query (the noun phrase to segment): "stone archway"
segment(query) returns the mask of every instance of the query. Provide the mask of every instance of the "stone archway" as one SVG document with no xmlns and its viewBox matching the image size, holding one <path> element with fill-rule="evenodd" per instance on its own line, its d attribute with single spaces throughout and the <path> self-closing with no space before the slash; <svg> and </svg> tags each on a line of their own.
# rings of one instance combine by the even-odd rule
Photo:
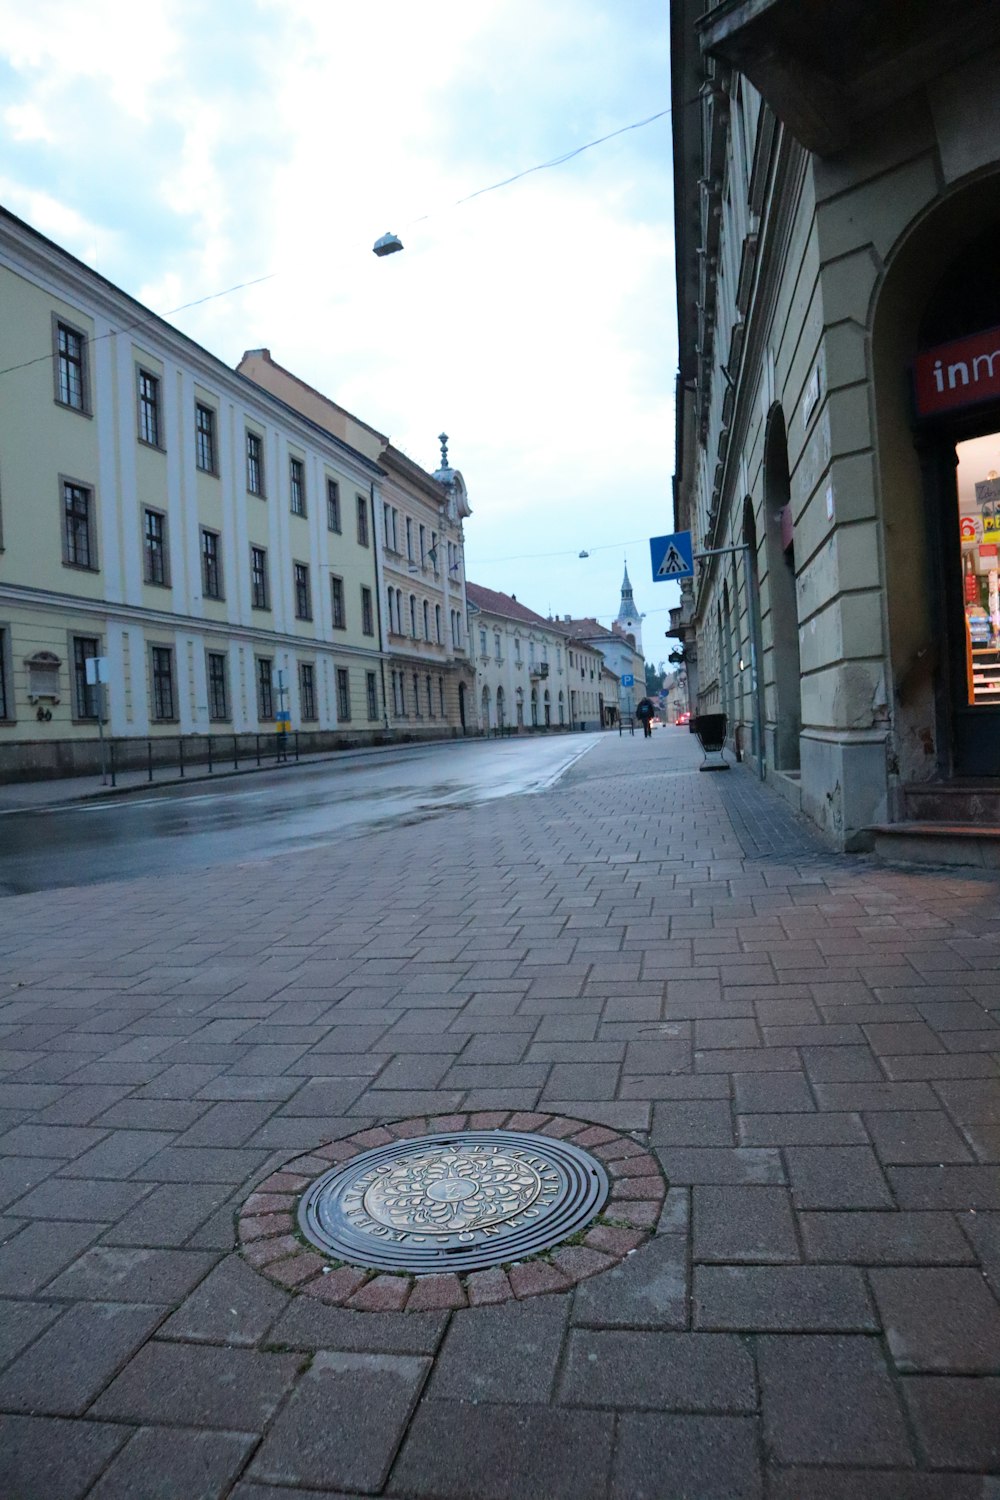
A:
<svg viewBox="0 0 1000 1500">
<path fill-rule="evenodd" d="M 895 771 L 894 815 L 913 816 L 906 788 L 955 776 L 995 776 L 1000 765 L 1000 711 L 970 705 L 963 636 L 962 557 L 958 526 L 957 446 L 981 433 L 1000 431 L 1000 403 L 989 402 L 933 422 L 915 422 L 910 370 L 922 350 L 1000 326 L 1000 296 L 995 247 L 1000 230 L 1000 174 L 995 173 L 949 194 L 911 227 L 894 252 L 874 300 L 871 329 L 878 480 L 871 504 L 880 521 L 885 582 L 885 624 L 892 689 L 891 771 Z"/>
</svg>

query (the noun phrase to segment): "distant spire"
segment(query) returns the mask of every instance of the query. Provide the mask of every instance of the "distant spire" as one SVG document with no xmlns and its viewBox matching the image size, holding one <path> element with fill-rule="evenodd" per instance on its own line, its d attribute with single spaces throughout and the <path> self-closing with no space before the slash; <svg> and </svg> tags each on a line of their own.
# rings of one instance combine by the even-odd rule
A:
<svg viewBox="0 0 1000 1500">
<path fill-rule="evenodd" d="M 439 436 L 439 440 L 441 447 L 441 468 L 446 470 L 449 466 L 448 461 L 448 434 L 442 432 Z"/>
<path fill-rule="evenodd" d="M 636 648 L 641 651 L 641 616 L 634 603 L 633 592 L 628 573 L 626 559 L 621 592 L 621 603 L 615 623 L 623 633 L 634 637 Z"/>
</svg>

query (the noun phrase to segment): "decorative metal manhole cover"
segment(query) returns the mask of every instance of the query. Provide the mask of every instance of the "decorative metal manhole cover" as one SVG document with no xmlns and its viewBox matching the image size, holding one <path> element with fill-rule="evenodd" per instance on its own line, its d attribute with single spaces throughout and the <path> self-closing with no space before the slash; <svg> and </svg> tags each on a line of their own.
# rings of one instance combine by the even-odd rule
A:
<svg viewBox="0 0 1000 1500">
<path fill-rule="evenodd" d="M 325 1173 L 309 1187 L 299 1205 L 299 1223 L 303 1233 L 324 1252 L 357 1266 L 417 1273 L 478 1270 L 523 1258 L 560 1243 L 596 1216 L 609 1196 L 609 1179 L 601 1163 L 577 1146 L 548 1136 L 497 1130 L 433 1135 L 397 1141 L 363 1153 Z"/>
</svg>

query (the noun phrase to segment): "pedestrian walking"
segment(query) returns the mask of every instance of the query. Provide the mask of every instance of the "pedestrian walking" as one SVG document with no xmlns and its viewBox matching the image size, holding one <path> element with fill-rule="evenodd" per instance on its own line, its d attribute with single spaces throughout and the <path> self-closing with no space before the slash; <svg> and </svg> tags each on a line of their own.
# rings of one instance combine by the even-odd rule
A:
<svg viewBox="0 0 1000 1500">
<path fill-rule="evenodd" d="M 655 707 L 649 697 L 644 697 L 637 706 L 636 715 L 641 721 L 643 728 L 644 738 L 651 738 L 651 726 L 655 713 Z"/>
</svg>

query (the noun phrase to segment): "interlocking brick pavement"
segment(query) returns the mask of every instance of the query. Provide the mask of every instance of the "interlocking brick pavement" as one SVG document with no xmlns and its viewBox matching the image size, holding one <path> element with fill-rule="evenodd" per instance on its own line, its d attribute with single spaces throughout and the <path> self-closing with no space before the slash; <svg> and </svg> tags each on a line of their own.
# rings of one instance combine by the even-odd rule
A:
<svg viewBox="0 0 1000 1500">
<path fill-rule="evenodd" d="M 1000 1409 L 1000 896 L 987 873 L 897 869 L 827 852 L 787 805 L 743 770 L 701 777 L 696 745 L 680 730 L 645 741 L 606 737 L 545 794 L 485 803 L 271 860 L 6 899 L 0 907 L 0 1492 L 14 1500 L 104 1500 L 147 1493 L 224 1500 L 379 1495 L 405 1500 L 636 1500 L 677 1494 L 755 1500 L 981 1500 L 999 1490 Z M 383 1125 L 417 1116 L 493 1129 L 515 1111 L 512 1128 L 560 1130 L 559 1118 L 601 1126 L 591 1149 L 616 1151 L 616 1204 L 649 1239 L 610 1224 L 552 1258 L 470 1278 L 427 1277 L 403 1314 L 393 1277 L 263 1275 L 294 1227 L 271 1219 L 299 1189 L 296 1158 L 325 1171 L 346 1136 L 385 1141 Z M 662 1209 L 641 1190 L 643 1152 L 651 1150 L 671 1185 Z M 235 1252 L 236 1214 L 268 1178 L 243 1253 Z"/>
</svg>

